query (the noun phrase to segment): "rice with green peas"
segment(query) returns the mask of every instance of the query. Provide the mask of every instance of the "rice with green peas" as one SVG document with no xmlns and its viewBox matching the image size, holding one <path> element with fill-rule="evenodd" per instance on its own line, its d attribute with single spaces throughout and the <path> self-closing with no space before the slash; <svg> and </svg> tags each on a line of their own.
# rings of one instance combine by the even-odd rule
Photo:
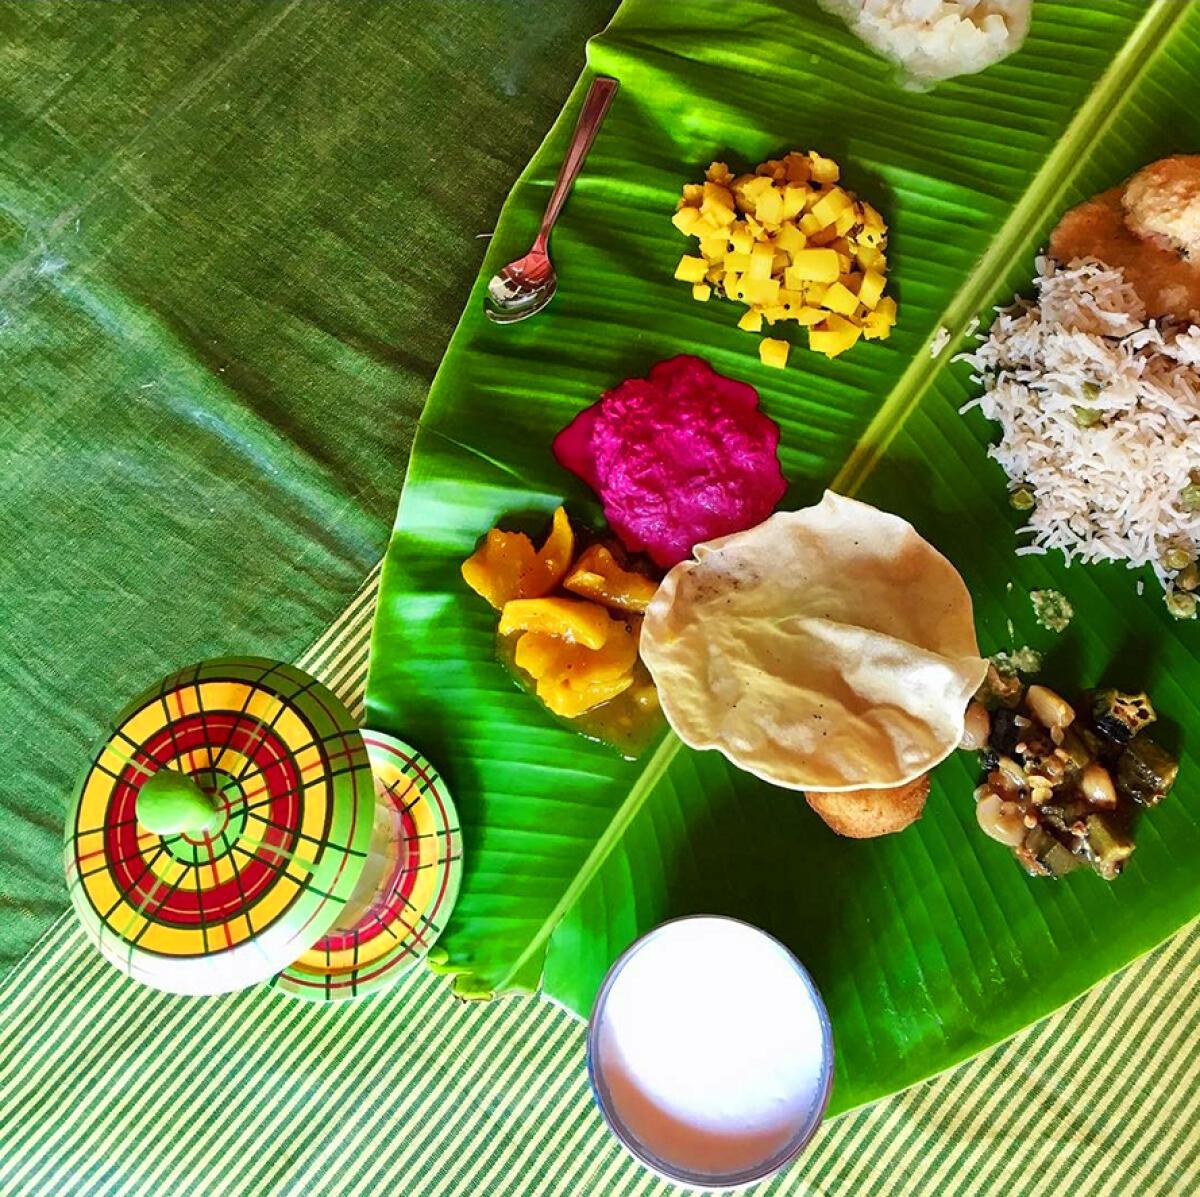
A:
<svg viewBox="0 0 1200 1197">
<path fill-rule="evenodd" d="M 1191 587 L 1197 571 L 1192 566 L 1200 540 L 1200 327 L 1147 320 L 1143 305 L 1120 271 L 1088 259 L 1062 266 L 1043 256 L 1038 261 L 1037 298 L 1000 309 L 988 335 L 974 352 L 959 357 L 971 363 L 983 393 L 962 408 L 963 413 L 977 407 L 1001 428 L 1000 440 L 987 451 L 1006 471 L 1017 499 L 1033 499 L 1028 523 L 1019 531 L 1032 539 L 1017 554 L 1061 552 L 1067 562 L 1124 561 L 1131 569 L 1150 565 L 1170 596 L 1173 614 L 1191 615 L 1195 602 L 1179 587 Z"/>
</svg>

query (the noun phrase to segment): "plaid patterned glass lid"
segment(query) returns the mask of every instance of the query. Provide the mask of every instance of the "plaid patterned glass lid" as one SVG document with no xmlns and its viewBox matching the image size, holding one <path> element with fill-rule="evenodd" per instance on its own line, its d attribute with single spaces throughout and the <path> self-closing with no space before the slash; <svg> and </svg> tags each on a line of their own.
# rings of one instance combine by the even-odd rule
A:
<svg viewBox="0 0 1200 1197">
<path fill-rule="evenodd" d="M 68 810 L 65 832 L 65 865 L 72 903 L 89 937 L 110 962 L 146 985 L 171 992 L 200 995 L 233 991 L 267 979 L 306 951 L 332 927 L 361 878 L 371 844 L 375 793 L 366 745 L 347 709 L 326 687 L 297 667 L 254 656 L 213 659 L 174 673 L 133 701 L 116 720 Z"/>
<path fill-rule="evenodd" d="M 454 804 L 439 771 L 422 755 L 402 741 L 379 732 L 363 730 L 376 786 L 375 835 L 358 890 L 328 933 L 277 977 L 273 983 L 284 992 L 313 1001 L 334 1001 L 363 996 L 392 985 L 427 954 L 444 928 L 457 896 L 462 870 L 461 836 Z"/>
</svg>

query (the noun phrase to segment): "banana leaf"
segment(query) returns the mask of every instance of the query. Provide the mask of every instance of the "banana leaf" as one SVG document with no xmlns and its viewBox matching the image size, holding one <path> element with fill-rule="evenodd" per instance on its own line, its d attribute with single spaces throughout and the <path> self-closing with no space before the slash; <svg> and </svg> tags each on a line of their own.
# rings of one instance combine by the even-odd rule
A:
<svg viewBox="0 0 1200 1197">
<path fill-rule="evenodd" d="M 1081 872 L 1056 882 L 1031 879 L 974 825 L 975 761 L 960 756 L 939 767 L 923 820 L 901 835 L 862 843 L 835 838 L 795 793 L 775 789 L 668 737 L 634 764 L 571 734 L 515 688 L 493 656 L 494 613 L 463 586 L 457 567 L 486 529 L 505 517 L 542 525 L 561 498 L 579 518 L 601 521 L 595 499 L 552 459 L 551 436 L 605 389 L 676 352 L 699 353 L 723 373 L 751 382 L 781 429 L 788 507 L 814 502 L 827 485 L 903 515 L 955 562 L 972 590 L 984 653 L 1028 643 L 1046 652 L 1045 676 L 1068 692 L 1103 682 L 1147 687 L 1171 727 L 1194 725 L 1200 684 L 1196 626 L 1173 623 L 1150 576 L 1141 598 L 1127 569 L 1064 567 L 1059 557 L 1014 557 L 1016 525 L 1001 470 L 985 456 L 992 430 L 980 414 L 957 414 L 974 392 L 967 368 L 929 350 L 939 328 L 960 339 L 970 321 L 1030 286 L 1036 256 L 1061 211 L 1163 153 L 1200 148 L 1200 110 L 1189 100 L 1200 63 L 1200 6 L 1175 0 L 1038 1 L 1025 48 L 993 69 L 918 93 L 900 89 L 890 68 L 814 4 L 783 0 L 628 0 L 589 51 L 589 70 L 619 77 L 622 87 L 553 240 L 560 290 L 548 312 L 519 326 L 491 327 L 481 313 L 483 280 L 529 244 L 587 83 L 586 77 L 511 197 L 422 419 L 384 574 L 368 697 L 371 720 L 420 744 L 454 780 L 469 851 L 462 897 L 442 945 L 464 995 L 536 989 L 585 1016 L 607 965 L 634 937 L 668 916 L 703 911 L 741 915 L 780 936 L 812 970 L 831 1012 L 838 1059 L 832 1111 L 853 1107 L 943 1069 L 1044 1015 L 1167 936 L 1200 910 L 1200 826 L 1194 751 L 1185 746 L 1178 791 L 1141 822 L 1137 855 L 1115 884 Z M 668 223 L 680 188 L 717 157 L 739 170 L 791 148 L 815 148 L 841 162 L 847 183 L 882 210 L 891 225 L 890 277 L 901 315 L 894 336 L 828 361 L 797 347 L 786 372 L 763 368 L 731 305 L 695 303 L 671 271 L 685 244 Z M 1028 592 L 1049 586 L 1067 594 L 1078 614 L 1061 638 L 1036 627 Z"/>
</svg>

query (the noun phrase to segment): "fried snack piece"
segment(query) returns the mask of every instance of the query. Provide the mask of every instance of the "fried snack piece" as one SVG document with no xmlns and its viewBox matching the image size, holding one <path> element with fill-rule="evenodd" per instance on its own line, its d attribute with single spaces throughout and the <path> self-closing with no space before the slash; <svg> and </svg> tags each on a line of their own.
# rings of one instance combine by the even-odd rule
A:
<svg viewBox="0 0 1200 1197">
<path fill-rule="evenodd" d="M 1161 159 L 1140 170 L 1126 184 L 1122 199 L 1126 222 L 1134 233 L 1144 238 L 1158 238 L 1190 260 L 1200 257 L 1200 155 L 1180 155 Z"/>
<path fill-rule="evenodd" d="M 841 792 L 805 791 L 805 798 L 809 805 L 836 834 L 849 838 L 862 839 L 892 834 L 904 830 L 921 816 L 929 790 L 929 775 L 925 774 L 907 784 L 889 789 L 864 789 Z"/>
<path fill-rule="evenodd" d="M 685 745 L 702 750 L 717 748 L 735 765 L 771 783 L 791 789 L 844 792 L 905 785 L 953 753 L 962 736 L 965 709 L 988 671 L 977 646 L 970 593 L 954 566 L 902 519 L 828 491 L 820 504 L 800 511 L 778 513 L 755 528 L 696 546 L 695 557 L 672 568 L 646 610 L 641 655 L 657 685 L 666 718 Z"/>
<path fill-rule="evenodd" d="M 1146 166 L 1122 186 L 1107 190 L 1066 212 L 1050 236 L 1050 255 L 1064 264 L 1083 258 L 1096 258 L 1110 268 L 1120 268 L 1152 317 L 1193 318 L 1200 310 L 1200 155 L 1168 157 Z"/>
</svg>

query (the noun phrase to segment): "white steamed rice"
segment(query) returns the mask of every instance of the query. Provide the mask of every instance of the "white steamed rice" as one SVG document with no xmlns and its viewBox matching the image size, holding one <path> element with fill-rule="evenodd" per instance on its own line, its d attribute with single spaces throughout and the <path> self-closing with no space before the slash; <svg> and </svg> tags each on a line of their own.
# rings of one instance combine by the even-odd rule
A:
<svg viewBox="0 0 1200 1197">
<path fill-rule="evenodd" d="M 822 6 L 845 21 L 865 43 L 900 64 L 914 84 L 927 84 L 950 77 L 980 71 L 1019 48 L 1028 30 L 1032 0 L 820 0 Z"/>
<path fill-rule="evenodd" d="M 1186 511 L 1180 497 L 1200 463 L 1200 329 L 1146 321 L 1144 307 L 1120 271 L 1088 259 L 1061 266 L 1043 257 L 1038 261 L 1037 302 L 1020 301 L 1000 311 L 988 335 L 976 351 L 960 356 L 972 364 L 984 393 L 961 410 L 976 408 L 1001 425 L 1001 440 L 988 450 L 1014 483 L 1027 483 L 1037 500 L 1024 531 L 1033 538 L 1019 553 L 1061 551 L 1068 562 L 1124 561 L 1132 568 L 1150 564 L 1165 587 L 1173 574 L 1162 562 L 1167 549 L 1179 545 L 1193 553 L 1200 542 L 1200 511 Z M 1099 423 L 1084 427 L 1076 417 L 1076 408 L 1103 413 Z"/>
</svg>

